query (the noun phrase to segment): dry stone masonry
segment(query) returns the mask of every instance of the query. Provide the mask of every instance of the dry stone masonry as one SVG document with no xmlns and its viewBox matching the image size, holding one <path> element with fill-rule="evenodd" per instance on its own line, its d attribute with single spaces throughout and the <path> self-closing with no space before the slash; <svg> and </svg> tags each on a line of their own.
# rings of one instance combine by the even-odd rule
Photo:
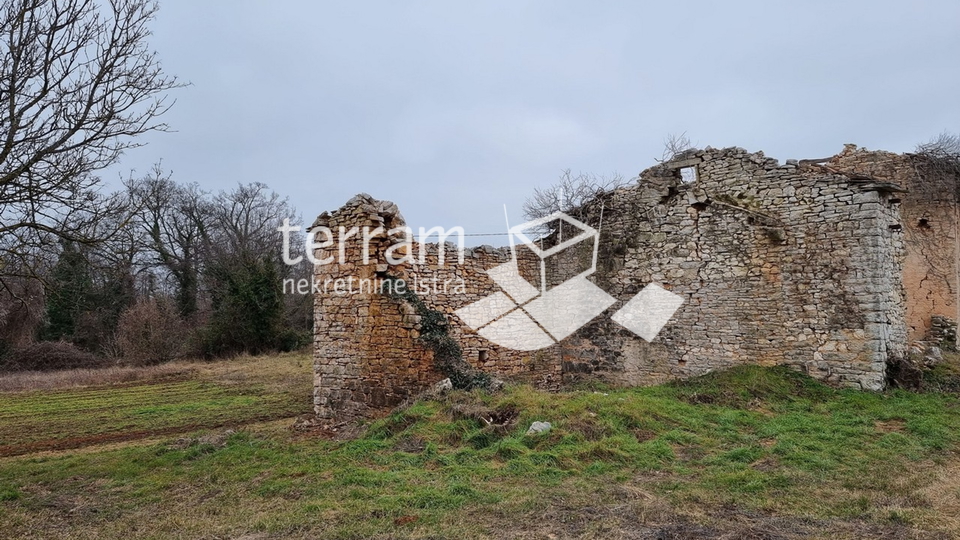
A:
<svg viewBox="0 0 960 540">
<path fill-rule="evenodd" d="M 846 145 L 845 150 L 822 165 L 854 178 L 870 178 L 893 183 L 907 188 L 900 208 L 906 246 L 903 281 L 907 293 L 905 317 L 909 339 L 913 342 L 924 341 L 932 330 L 931 316 L 940 315 L 956 321 L 958 306 L 958 252 L 957 177 L 943 177 L 925 156 L 858 149 L 854 145 Z"/>
<path fill-rule="evenodd" d="M 483 339 L 457 318 L 453 311 L 499 291 L 485 271 L 511 259 L 510 248 L 469 247 L 459 262 L 454 246 L 431 244 L 401 265 L 386 265 L 386 255 L 400 239 L 395 229 L 404 224 L 396 205 L 359 194 L 336 212 L 321 214 L 315 227 L 380 230 L 365 254 L 361 242 L 332 243 L 315 254 L 336 261 L 316 266 L 315 280 L 321 283 L 401 278 L 429 308 L 445 315 L 448 333 L 460 344 L 466 362 L 495 376 L 551 389 L 586 378 L 627 385 L 651 384 L 741 364 L 787 365 L 834 384 L 873 390 L 884 388 L 887 362 L 905 356 L 908 340 L 921 340 L 932 330 L 931 315 L 937 315 L 938 332 L 956 318 L 956 210 L 953 203 L 909 198 L 918 181 L 915 156 L 865 151 L 849 144 L 842 153 L 829 159 L 780 162 L 740 148 L 693 150 L 642 172 L 637 182 L 604 194 L 577 210 L 577 218 L 600 231 L 597 272 L 589 279 L 616 299 L 616 304 L 573 335 L 549 347 L 534 352 L 505 349 Z M 408 303 L 370 287 L 345 294 L 329 290 L 315 295 L 315 408 L 321 420 L 331 422 L 378 413 L 414 396 L 444 378 L 434 363 L 434 352 L 420 340 L 422 316 Z M 657 337 L 649 343 L 610 320 L 610 316 L 651 282 L 681 296 L 685 301 Z M 588 253 L 571 248 L 560 253 L 560 265 L 581 266 Z M 521 250 L 517 251 L 522 275 L 536 275 L 539 260 Z M 931 262 L 925 255 L 930 251 L 949 253 Z"/>
</svg>

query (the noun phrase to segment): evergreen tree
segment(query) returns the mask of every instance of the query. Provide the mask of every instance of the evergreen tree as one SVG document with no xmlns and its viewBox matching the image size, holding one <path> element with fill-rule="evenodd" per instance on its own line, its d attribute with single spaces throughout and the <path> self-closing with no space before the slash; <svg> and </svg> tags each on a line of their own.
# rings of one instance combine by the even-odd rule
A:
<svg viewBox="0 0 960 540">
<path fill-rule="evenodd" d="M 58 260 L 51 273 L 47 294 L 46 312 L 47 322 L 42 334 L 44 340 L 73 339 L 82 314 L 90 309 L 93 290 L 93 283 L 88 260 L 77 244 L 69 241 L 61 242 L 62 249 Z"/>
<path fill-rule="evenodd" d="M 296 336 L 285 328 L 281 274 L 274 257 L 265 256 L 224 262 L 212 265 L 208 269 L 208 275 L 212 285 L 212 311 L 205 353 L 216 356 L 228 353 L 245 352 L 256 354 L 274 350 L 288 350 L 296 346 Z"/>
</svg>

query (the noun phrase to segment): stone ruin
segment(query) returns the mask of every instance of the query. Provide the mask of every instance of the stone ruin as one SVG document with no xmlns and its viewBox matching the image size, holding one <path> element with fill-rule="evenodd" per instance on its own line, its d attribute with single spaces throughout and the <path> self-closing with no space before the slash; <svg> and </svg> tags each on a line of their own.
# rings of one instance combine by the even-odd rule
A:
<svg viewBox="0 0 960 540">
<path fill-rule="evenodd" d="M 397 266 L 385 263 L 404 221 L 396 205 L 361 194 L 336 211 L 320 215 L 313 227 L 374 230 L 364 250 L 362 241 L 333 242 L 316 250 L 316 257 L 333 261 L 315 266 L 316 283 L 388 283 L 399 278 L 419 285 L 417 296 L 405 298 L 369 287 L 344 294 L 330 289 L 315 295 L 315 408 L 319 421 L 330 422 L 377 414 L 416 396 L 447 376 L 423 333 L 436 331 L 438 321 L 471 367 L 497 377 L 550 389 L 590 378 L 623 385 L 653 384 L 742 364 L 787 365 L 832 384 L 879 391 L 887 384 L 887 365 L 905 357 L 911 344 L 922 347 L 956 341 L 957 297 L 957 210 L 954 198 L 929 193 L 922 156 L 869 151 L 848 144 L 840 154 L 824 159 L 780 162 L 740 148 L 692 150 L 642 172 L 636 182 L 603 194 L 576 210 L 578 220 L 599 230 L 596 271 L 589 279 L 616 300 L 608 310 L 569 336 L 536 352 L 500 348 L 471 329 L 453 312 L 500 290 L 486 271 L 511 260 L 511 248 L 467 247 L 461 262 L 450 244 L 432 244 Z M 610 319 L 610 315 L 652 282 L 682 297 L 684 302 L 655 338 L 647 342 Z M 533 254 L 518 252 L 517 261 L 522 275 L 535 275 L 538 261 Z M 558 260 L 574 266 L 590 255 L 587 247 L 563 251 Z"/>
</svg>

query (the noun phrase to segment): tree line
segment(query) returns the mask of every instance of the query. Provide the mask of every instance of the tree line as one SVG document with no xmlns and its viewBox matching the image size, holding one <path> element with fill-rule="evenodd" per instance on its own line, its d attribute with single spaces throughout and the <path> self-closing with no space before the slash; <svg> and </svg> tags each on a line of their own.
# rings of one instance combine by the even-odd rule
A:
<svg viewBox="0 0 960 540">
<path fill-rule="evenodd" d="M 155 363 L 182 355 L 210 356 L 292 349 L 307 341 L 312 317 L 309 298 L 283 297 L 280 280 L 308 268 L 287 266 L 281 263 L 277 225 L 296 211 L 263 183 L 252 183 L 217 193 L 204 192 L 197 184 L 178 183 L 158 167 L 143 177 L 129 179 L 120 191 L 105 194 L 99 172 L 117 164 L 125 151 L 142 145 L 142 134 L 168 130 L 161 117 L 173 104 L 169 93 L 189 85 L 166 72 L 148 42 L 158 6 L 153 0 L 0 0 L 0 366 L 9 369 L 87 366 L 113 358 L 136 363 Z"/>
<path fill-rule="evenodd" d="M 55 249 L 35 247 L 31 254 L 19 249 L 29 263 L 17 271 L 8 263 L 0 301 L 0 364 L 10 369 L 56 368 L 117 361 L 140 364 L 158 363 L 182 356 L 208 357 L 295 349 L 310 342 L 312 303 L 310 297 L 282 294 L 283 279 L 309 277 L 310 265 L 288 266 L 282 262 L 278 223 L 296 215 L 290 203 L 261 183 L 246 184 L 214 194 L 201 190 L 197 184 L 179 184 L 157 167 L 147 176 L 127 182 L 123 191 L 112 196 L 126 209 L 110 235 L 93 243 L 59 237 Z M 34 346 L 36 342 L 58 342 L 57 349 Z"/>
</svg>

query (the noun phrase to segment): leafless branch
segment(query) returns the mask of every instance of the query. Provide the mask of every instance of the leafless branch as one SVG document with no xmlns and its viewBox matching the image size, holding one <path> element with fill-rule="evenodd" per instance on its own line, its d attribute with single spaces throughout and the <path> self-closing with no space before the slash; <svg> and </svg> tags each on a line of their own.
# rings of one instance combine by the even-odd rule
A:
<svg viewBox="0 0 960 540">
<path fill-rule="evenodd" d="M 960 200 L 960 135 L 950 133 L 945 131 L 927 142 L 917 146 L 916 153 L 915 166 L 920 182 L 911 189 L 913 198 L 923 200 L 927 202 L 938 202 L 952 204 Z"/>
<path fill-rule="evenodd" d="M 546 188 L 536 188 L 531 197 L 526 200 L 523 206 L 524 215 L 529 219 L 538 219 L 559 211 L 564 212 L 575 217 L 579 209 L 592 200 L 604 193 L 622 186 L 627 182 L 620 175 L 616 174 L 608 178 L 581 173 L 574 176 L 569 169 L 564 171 L 559 181 L 555 184 Z"/>
<path fill-rule="evenodd" d="M 171 106 L 166 92 L 183 85 L 176 78 L 163 73 L 155 53 L 148 48 L 149 26 L 158 6 L 149 0 L 5 0 L 0 6 L 0 235 L 22 241 L 21 246 L 51 245 L 59 239 L 92 244 L 117 231 L 105 230 L 105 223 L 124 224 L 118 199 L 100 194 L 100 178 L 94 173 L 116 163 L 123 151 L 140 145 L 136 136 L 168 127 L 157 119 Z M 8 242 L 8 251 L 18 250 Z"/>
<path fill-rule="evenodd" d="M 661 158 L 657 161 L 664 162 L 672 160 L 678 155 L 695 147 L 685 132 L 678 135 L 671 133 L 663 141 L 664 146 Z"/>
</svg>

